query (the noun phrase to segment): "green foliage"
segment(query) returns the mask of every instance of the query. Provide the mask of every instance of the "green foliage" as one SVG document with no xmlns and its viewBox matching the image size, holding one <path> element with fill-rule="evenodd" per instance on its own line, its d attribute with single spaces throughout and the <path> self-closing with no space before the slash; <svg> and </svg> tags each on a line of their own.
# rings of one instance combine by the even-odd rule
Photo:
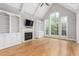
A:
<svg viewBox="0 0 79 59">
<path fill-rule="evenodd" d="M 56 16 L 53 16 L 51 19 L 51 34 L 58 35 L 58 27 L 57 20 Z"/>
<path fill-rule="evenodd" d="M 56 15 L 55 15 L 51 17 L 51 34 L 54 35 L 59 35 L 59 30 L 58 21 L 58 17 L 57 19 Z M 60 31 L 62 31 L 62 35 L 66 36 L 66 22 L 61 21 L 63 22 L 61 22 L 62 26 L 62 30 Z M 47 20 L 46 23 L 46 34 L 49 34 L 49 22 L 48 21 L 50 20 Z M 64 20 L 63 18 L 62 20 Z"/>
</svg>

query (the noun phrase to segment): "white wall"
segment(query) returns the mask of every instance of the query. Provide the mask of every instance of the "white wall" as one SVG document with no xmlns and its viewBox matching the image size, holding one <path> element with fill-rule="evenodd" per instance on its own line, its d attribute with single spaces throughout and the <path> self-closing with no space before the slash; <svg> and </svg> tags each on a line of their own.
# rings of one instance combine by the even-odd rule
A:
<svg viewBox="0 0 79 59">
<path fill-rule="evenodd" d="M 0 33 L 0 49 L 6 48 L 20 43 L 24 41 L 24 32 L 29 31 L 33 31 L 34 37 L 36 36 L 36 35 L 38 31 L 39 37 L 42 37 L 44 36 L 40 34 L 43 33 L 42 30 L 43 27 L 41 26 L 43 26 L 42 23 L 41 19 L 37 17 L 34 17 L 34 16 L 24 12 L 25 13 L 18 13 L 16 9 L 11 10 L 13 9 L 8 7 L 10 6 L 7 6 L 7 8 L 3 8 L 1 3 L 0 8 L 0 9 L 8 11 L 19 14 L 21 17 L 19 27 L 20 25 L 20 30 L 19 28 L 20 32 L 18 32 L 14 33 L 15 30 L 14 29 L 15 26 L 12 26 L 13 29 L 10 29 L 14 32 L 10 33 L 3 33 L 5 34 Z M 26 28 L 24 24 L 25 20 L 25 19 L 29 19 L 34 21 L 34 26 L 33 30 L 31 29 Z M 12 20 L 14 23 L 16 21 L 13 21 L 15 19 L 14 16 Z M 4 7 L 6 6 L 5 4 Z M 13 22 L 12 24 L 14 24 Z M 37 24 L 39 25 L 36 25 Z M 40 35 L 41 35 L 42 36 L 40 36 Z M 38 37 L 38 36 L 37 35 L 37 37 Z"/>
<path fill-rule="evenodd" d="M 4 34 L 0 34 L 0 49 L 8 48 L 8 47 L 18 44 L 22 42 L 21 35 L 20 33 L 4 33 L 6 34 L 2 33 Z"/>
<path fill-rule="evenodd" d="M 21 33 L 28 31 L 28 32 L 31 31 L 32 32 L 33 31 L 34 38 L 38 37 L 42 37 L 45 36 L 41 33 L 43 33 L 43 21 L 41 21 L 41 19 L 32 15 L 31 15 L 27 13 L 23 13 L 21 14 L 22 16 L 20 23 L 21 24 L 20 27 L 21 25 L 20 29 Z M 33 26 L 34 24 L 33 29 L 31 28 L 26 28 L 24 23 L 26 19 L 29 19 L 34 21 L 34 23 Z M 24 37 L 24 34 L 23 35 Z"/>
<path fill-rule="evenodd" d="M 50 18 L 50 14 L 54 13 L 55 12 L 59 12 L 60 16 L 60 17 L 67 16 L 68 16 L 68 37 L 73 39 L 76 40 L 76 13 L 75 13 L 64 7 L 58 4 L 53 4 L 52 6 L 45 16 L 45 19 L 49 19 Z"/>
<path fill-rule="evenodd" d="M 24 31 L 25 28 L 23 22 L 25 18 L 26 19 L 27 18 L 35 21 L 38 20 L 42 20 L 38 17 L 34 17 L 36 16 L 29 14 L 25 12 L 21 13 L 20 14 L 19 9 L 14 8 L 8 5 L 2 3 L 1 5 L 0 3 L 0 9 L 3 10 L 14 13 L 18 14 L 22 16 L 22 19 L 23 21 L 20 21 L 20 25 L 21 25 L 20 30 L 21 32 L 23 28 Z M 34 27 L 34 31 L 35 29 L 34 33 L 35 35 L 36 31 L 39 31 L 37 30 L 36 29 L 35 24 Z M 37 23 L 36 21 L 35 23 L 33 24 Z M 41 26 L 40 24 L 39 27 Z M 41 22 L 42 21 L 40 21 L 40 22 Z M 21 24 L 21 23 L 22 23 L 23 24 Z M 40 27 L 40 29 L 41 29 L 41 28 Z"/>
<path fill-rule="evenodd" d="M 18 30 L 19 30 L 19 26 L 17 26 L 17 23 L 19 25 L 18 21 L 17 20 L 20 20 L 15 18 L 15 17 L 12 17 L 12 18 L 10 16 L 14 14 L 5 11 L 2 11 L 0 10 L 0 19 L 1 21 L 0 21 L 1 23 L 0 23 L 0 30 L 3 30 L 0 32 L 0 49 L 6 48 L 18 44 L 22 42 L 22 36 L 21 36 L 21 33 Z M 6 14 L 6 13 L 8 13 Z M 16 15 L 15 16 L 16 16 Z M 17 22 L 16 21 L 17 21 Z M 16 24 L 16 25 L 15 24 Z M 15 25 L 15 26 L 14 25 Z M 7 29 L 8 28 L 8 29 Z M 7 31 L 6 31 L 7 30 Z"/>
<path fill-rule="evenodd" d="M 36 19 L 35 24 L 35 30 L 34 28 L 35 33 L 35 37 L 38 38 L 44 37 L 43 25 L 43 21 L 42 21 L 38 19 Z"/>
</svg>

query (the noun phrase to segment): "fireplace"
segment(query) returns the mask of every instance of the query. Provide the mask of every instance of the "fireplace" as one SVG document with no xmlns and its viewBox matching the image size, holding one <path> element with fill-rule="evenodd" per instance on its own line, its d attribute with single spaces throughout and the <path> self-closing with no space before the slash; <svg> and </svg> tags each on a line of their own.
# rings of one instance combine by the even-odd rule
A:
<svg viewBox="0 0 79 59">
<path fill-rule="evenodd" d="M 32 39 L 32 32 L 29 32 L 25 33 L 25 40 L 29 40 Z"/>
</svg>

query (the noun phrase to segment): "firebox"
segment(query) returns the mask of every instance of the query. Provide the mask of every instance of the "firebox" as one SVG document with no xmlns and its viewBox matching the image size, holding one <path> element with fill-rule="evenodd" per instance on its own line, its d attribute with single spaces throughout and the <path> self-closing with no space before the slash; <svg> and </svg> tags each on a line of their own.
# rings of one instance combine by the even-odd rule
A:
<svg viewBox="0 0 79 59">
<path fill-rule="evenodd" d="M 29 32 L 25 33 L 25 40 L 29 40 L 32 39 L 32 32 Z"/>
</svg>

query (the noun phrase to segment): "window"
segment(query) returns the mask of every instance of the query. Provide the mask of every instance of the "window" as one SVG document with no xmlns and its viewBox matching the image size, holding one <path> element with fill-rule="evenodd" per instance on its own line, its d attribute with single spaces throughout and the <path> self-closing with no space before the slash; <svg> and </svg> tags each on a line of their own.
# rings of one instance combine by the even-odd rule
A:
<svg viewBox="0 0 79 59">
<path fill-rule="evenodd" d="M 45 21 L 45 35 L 49 35 L 49 19 L 48 19 L 46 20 Z"/>
<path fill-rule="evenodd" d="M 67 36 L 67 16 L 63 16 L 65 17 L 61 17 L 61 23 L 62 31 L 61 29 L 62 35 L 63 36 Z"/>
<path fill-rule="evenodd" d="M 51 26 L 51 35 L 58 35 L 59 34 L 58 31 L 59 33 L 58 28 L 58 21 L 59 13 L 57 13 L 59 12 L 55 13 L 50 16 Z"/>
<path fill-rule="evenodd" d="M 50 15 L 50 19 L 45 20 L 45 35 L 50 35 L 48 34 L 52 35 L 56 35 L 59 36 L 57 35 L 62 36 L 67 36 L 67 26 L 68 28 L 67 23 L 68 17 L 66 16 L 61 17 L 59 16 L 59 12 L 55 12 L 57 13 L 54 13 Z"/>
</svg>

